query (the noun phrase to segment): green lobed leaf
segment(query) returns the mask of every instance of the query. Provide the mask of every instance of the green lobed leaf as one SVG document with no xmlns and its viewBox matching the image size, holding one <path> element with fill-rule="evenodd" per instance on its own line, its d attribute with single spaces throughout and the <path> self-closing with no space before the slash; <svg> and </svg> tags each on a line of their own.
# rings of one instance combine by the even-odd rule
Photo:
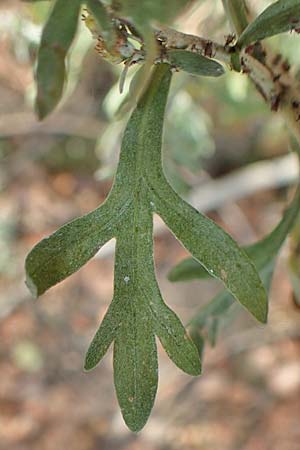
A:
<svg viewBox="0 0 300 450">
<path fill-rule="evenodd" d="M 212 270 L 236 296 L 243 303 L 250 304 L 253 295 L 255 299 L 249 309 L 261 320 L 265 319 L 265 294 L 254 266 L 233 240 L 214 223 L 200 214 L 187 204 L 172 190 L 163 173 L 161 152 L 163 124 L 166 104 L 172 74 L 169 65 L 162 64 L 155 67 L 147 90 L 138 103 L 129 121 L 124 134 L 116 178 L 108 199 L 101 207 L 88 215 L 66 225 L 35 247 L 26 260 L 27 279 L 38 295 L 85 264 L 106 240 L 115 237 L 117 241 L 115 263 L 114 294 L 112 303 L 86 355 L 85 369 L 89 370 L 96 366 L 114 340 L 114 352 L 115 386 L 123 416 L 130 429 L 137 431 L 144 425 L 151 411 L 157 387 L 157 373 L 156 350 L 154 336 L 158 336 L 171 359 L 183 370 L 196 376 L 201 370 L 198 351 L 177 317 L 163 302 L 156 280 L 153 257 L 153 213 L 158 212 L 177 237 L 208 270 Z"/>
<path fill-rule="evenodd" d="M 45 118 L 57 105 L 61 99 L 66 79 L 66 63 L 65 61 L 67 53 L 72 43 L 77 30 L 78 21 L 81 5 L 81 0 L 56 0 L 50 15 L 43 31 L 38 54 L 38 60 L 36 76 L 37 86 L 36 111 L 40 120 Z"/>
<path fill-rule="evenodd" d="M 162 125 L 171 76 L 168 65 L 155 68 L 151 84 L 132 115 L 124 134 L 118 170 L 110 198 L 120 199 L 121 192 L 124 198 L 133 199 L 116 231 L 117 241 L 115 267 L 114 297 L 110 307 L 86 354 L 85 369 L 89 370 L 96 366 L 104 355 L 111 342 L 115 340 L 114 353 L 115 383 L 118 398 L 124 419 L 130 429 L 136 432 L 143 427 L 151 411 L 157 387 L 156 348 L 153 344 L 154 335 L 158 336 L 171 359 L 184 371 L 197 376 L 201 369 L 197 350 L 177 316 L 163 302 L 156 280 L 153 259 L 153 210 L 149 200 L 145 174 L 149 171 L 148 160 L 151 156 L 145 135 L 150 136 L 161 144 Z"/>
<path fill-rule="evenodd" d="M 253 42 L 267 38 L 281 33 L 300 28 L 300 5 L 299 0 L 278 0 L 277 2 L 273 3 L 268 7 L 251 23 L 247 27 L 243 32 L 240 37 L 237 44 L 240 47 L 245 47 Z"/>
<path fill-rule="evenodd" d="M 193 75 L 197 75 L 215 77 L 219 77 L 225 73 L 223 66 L 216 61 L 213 60 L 192 52 L 181 50 L 171 50 L 167 52 L 167 57 L 171 64 L 177 68 L 189 73 Z"/>
</svg>

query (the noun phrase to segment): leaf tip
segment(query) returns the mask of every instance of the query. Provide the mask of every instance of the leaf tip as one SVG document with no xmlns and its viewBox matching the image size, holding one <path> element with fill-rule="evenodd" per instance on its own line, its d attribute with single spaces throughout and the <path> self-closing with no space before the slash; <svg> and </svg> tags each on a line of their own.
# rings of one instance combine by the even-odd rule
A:
<svg viewBox="0 0 300 450">
<path fill-rule="evenodd" d="M 124 419 L 127 426 L 130 430 L 131 431 L 136 434 L 140 432 L 144 427 L 147 421 L 148 420 L 141 422 L 143 423 L 130 423 Z"/>
<path fill-rule="evenodd" d="M 263 324 L 267 324 L 268 320 L 268 304 L 266 300 L 264 307 L 260 313 L 260 314 L 255 317 Z"/>
<path fill-rule="evenodd" d="M 199 351 L 197 346 L 192 338 L 188 332 L 186 335 L 188 339 L 191 343 L 194 348 L 195 351 L 189 367 L 185 367 L 184 370 L 186 373 L 192 376 L 197 376 L 201 375 L 202 371 L 201 359 Z"/>
<path fill-rule="evenodd" d="M 32 250 L 27 256 L 25 262 L 25 284 L 33 297 L 36 299 L 46 291 L 47 289 L 43 283 L 43 279 L 42 279 L 38 276 L 37 275 L 36 270 L 36 266 L 33 259 L 32 258 Z"/>
<path fill-rule="evenodd" d="M 49 112 L 49 110 L 45 104 L 37 99 L 35 105 L 35 112 L 36 116 L 39 121 L 43 121 L 51 112 L 51 109 Z"/>
<path fill-rule="evenodd" d="M 90 372 L 93 368 L 94 367 L 90 367 L 86 362 L 84 362 L 83 371 L 86 373 Z"/>
<path fill-rule="evenodd" d="M 268 320 L 268 312 L 269 308 L 268 301 L 268 297 L 266 292 L 264 288 L 264 294 L 259 300 L 259 302 L 255 302 L 255 306 L 250 309 L 248 304 L 246 308 L 253 316 L 256 320 L 262 324 L 266 324 Z"/>
<path fill-rule="evenodd" d="M 137 414 L 132 415 L 129 411 L 127 411 L 123 408 L 121 408 L 121 411 L 123 419 L 127 427 L 128 427 L 130 431 L 137 434 L 138 433 L 144 428 L 149 418 L 151 411 L 150 411 L 146 413 L 141 411 Z"/>
<path fill-rule="evenodd" d="M 97 364 L 95 364 L 95 362 L 93 358 L 91 358 L 91 356 L 88 351 L 85 357 L 83 370 L 85 371 L 83 372 L 89 372 L 95 368 Z"/>
<path fill-rule="evenodd" d="M 40 291 L 39 293 L 39 289 L 37 285 L 33 280 L 31 276 L 27 273 L 26 276 L 25 284 L 29 290 L 32 296 L 36 299 L 38 298 L 41 293 Z"/>
<path fill-rule="evenodd" d="M 200 362 L 200 358 L 199 360 L 198 358 L 197 363 L 194 363 L 194 367 L 188 372 L 187 373 L 192 376 L 200 376 L 202 372 L 201 364 Z"/>
<path fill-rule="evenodd" d="M 85 373 L 91 372 L 91 371 L 98 365 L 86 359 L 85 360 L 84 364 L 83 369 Z"/>
<path fill-rule="evenodd" d="M 168 281 L 173 282 L 171 283 L 178 281 L 177 278 L 177 273 L 175 269 L 176 268 L 172 268 L 167 274 L 167 277 Z"/>
</svg>

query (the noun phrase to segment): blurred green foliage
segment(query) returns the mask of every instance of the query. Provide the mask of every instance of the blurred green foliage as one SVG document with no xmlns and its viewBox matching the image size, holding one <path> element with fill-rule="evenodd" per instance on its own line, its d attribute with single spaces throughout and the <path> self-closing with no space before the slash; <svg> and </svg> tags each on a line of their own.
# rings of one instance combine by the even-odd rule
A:
<svg viewBox="0 0 300 450">
<path fill-rule="evenodd" d="M 271 120 L 271 115 L 246 78 L 238 74 L 229 73 L 217 81 L 188 77 L 180 72 L 175 78 L 173 97 L 170 101 L 170 118 L 168 122 L 166 141 L 166 158 L 165 163 L 168 174 L 179 191 L 187 193 L 190 183 L 190 177 L 186 175 L 186 170 L 196 173 L 206 166 L 207 159 L 213 156 L 215 149 L 216 129 L 226 134 L 232 127 L 241 129 L 246 126 L 246 121 L 260 117 L 266 121 Z M 119 67 L 107 66 L 92 50 L 93 43 L 87 30 L 81 25 L 79 36 L 69 58 L 69 77 L 64 99 L 65 108 L 75 109 L 71 101 L 73 93 L 87 83 L 85 90 L 91 89 L 86 101 L 93 102 L 92 108 L 86 112 L 105 120 L 104 127 L 100 132 L 99 138 L 80 144 L 80 148 L 88 148 L 88 154 L 84 149 L 85 156 L 91 155 L 89 167 L 98 159 L 98 170 L 102 161 L 104 174 L 115 173 L 111 165 L 115 166 L 115 158 L 108 153 L 116 151 L 117 145 L 107 146 L 107 141 L 100 136 L 110 135 L 110 127 L 115 134 L 117 129 L 122 130 L 126 117 L 120 122 L 111 114 L 107 115 L 108 110 L 117 111 L 113 104 L 118 104 L 126 95 L 126 91 L 120 97 L 117 87 Z M 32 64 L 35 58 L 42 25 L 49 14 L 50 2 L 34 2 L 34 4 L 22 3 L 19 16 L 8 10 L 0 10 L 0 31 L 9 37 L 12 54 L 23 64 Z M 41 159 L 51 167 L 60 170 L 60 162 L 65 170 L 70 163 L 70 170 L 85 168 L 84 158 L 80 158 L 75 151 L 73 155 L 63 149 L 72 147 L 66 143 L 72 136 L 64 136 L 62 140 L 55 137 L 53 143 L 43 155 Z M 111 80 L 115 79 L 116 85 L 101 104 L 93 95 L 92 80 L 85 79 L 86 65 L 81 63 L 88 59 L 90 67 L 96 67 L 92 72 L 101 76 L 102 71 L 111 71 Z M 279 49 L 295 63 L 300 64 L 297 54 L 298 41 L 296 35 L 280 35 L 270 39 L 271 45 Z M 216 2 L 202 1 L 213 14 L 206 22 L 210 22 L 212 30 L 214 21 L 219 22 L 221 14 Z M 30 85 L 24 93 L 24 100 L 31 108 L 34 95 L 34 85 Z M 0 158 L 4 157 L 4 149 L 10 146 L 8 138 L 3 140 L 0 135 Z M 269 133 L 266 139 L 272 139 L 273 130 L 266 127 L 262 134 Z M 239 156 L 241 166 L 247 160 L 248 156 L 241 152 Z M 186 121 L 180 120 L 187 112 L 190 118 Z M 255 153 L 258 155 L 264 149 L 258 149 Z M 177 132 L 176 140 L 174 136 L 175 128 Z M 96 154 L 92 149 L 97 146 Z M 223 35 L 227 32 L 224 27 Z M 217 102 L 219 107 L 214 107 Z M 282 133 L 280 127 L 278 133 Z M 211 127 L 214 122 L 215 128 Z"/>
</svg>

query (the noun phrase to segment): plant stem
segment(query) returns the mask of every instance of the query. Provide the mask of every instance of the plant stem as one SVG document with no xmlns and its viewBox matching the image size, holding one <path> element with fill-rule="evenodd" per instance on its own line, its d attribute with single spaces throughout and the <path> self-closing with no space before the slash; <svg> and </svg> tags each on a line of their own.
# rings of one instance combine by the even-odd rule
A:
<svg viewBox="0 0 300 450">
<path fill-rule="evenodd" d="M 229 50 L 226 46 L 212 41 L 199 36 L 197 36 L 180 32 L 168 27 L 164 27 L 159 30 L 156 30 L 156 39 L 164 42 L 164 48 L 173 49 L 182 49 L 196 53 L 209 58 L 213 58 L 218 60 L 228 65 L 232 64 L 231 63 L 231 56 Z"/>
<path fill-rule="evenodd" d="M 279 55 L 275 58 L 271 51 L 267 48 L 261 46 L 261 52 L 262 58 L 258 58 L 254 50 L 253 54 L 249 45 L 248 49 L 243 50 L 239 55 L 243 70 L 254 83 L 257 89 L 262 95 L 273 111 L 279 110 L 283 115 L 290 130 L 294 135 L 300 145 L 300 94 L 299 83 L 293 75 L 287 62 Z M 237 35 L 239 36 L 247 26 L 249 21 L 249 12 L 245 0 L 222 0 L 226 15 L 228 19 L 232 24 Z M 279 63 L 275 62 L 279 57 Z"/>
</svg>

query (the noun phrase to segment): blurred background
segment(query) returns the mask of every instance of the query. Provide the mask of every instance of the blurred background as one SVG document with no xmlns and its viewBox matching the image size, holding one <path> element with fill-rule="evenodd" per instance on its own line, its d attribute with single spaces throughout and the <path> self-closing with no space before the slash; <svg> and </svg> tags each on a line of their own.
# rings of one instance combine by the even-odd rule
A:
<svg viewBox="0 0 300 450">
<path fill-rule="evenodd" d="M 87 374 L 82 370 L 84 354 L 112 297 L 113 279 L 113 242 L 109 244 L 83 269 L 34 302 L 24 284 L 24 258 L 34 244 L 66 222 L 95 208 L 103 201 L 111 185 L 126 117 L 119 117 L 117 113 L 126 93 L 121 96 L 118 91 L 119 67 L 110 66 L 95 53 L 90 35 L 82 23 L 69 60 L 69 77 L 64 99 L 60 108 L 42 123 L 36 121 L 33 111 L 35 88 L 33 74 L 42 25 L 49 11 L 49 2 L 24 3 L 18 0 L 1 0 L 0 5 L 0 371 L 0 449 L 21 450 L 118 450 L 122 449 L 165 450 L 299 450 L 300 372 L 300 310 L 290 282 L 287 264 L 293 244 L 286 243 L 279 259 L 270 298 L 271 308 L 268 327 L 260 327 L 240 307 L 224 329 L 215 348 L 205 348 L 203 375 L 195 380 L 180 372 L 160 349 L 160 378 L 158 395 L 152 415 L 144 430 L 136 436 L 128 431 L 122 420 L 114 394 L 111 351 L 98 368 Z M 288 200 L 297 174 L 296 160 L 288 154 L 288 134 L 279 115 L 271 114 L 246 77 L 230 72 L 220 79 L 195 78 L 179 73 L 174 76 L 167 115 L 164 146 L 165 167 L 170 181 L 180 193 L 226 229 L 241 245 L 264 237 L 279 220 Z M 179 315 L 185 324 L 221 287 L 211 280 L 171 284 L 167 278 L 168 271 L 188 254 L 157 220 L 155 254 L 159 282 L 166 301 Z M 220 0 L 197 1 L 177 22 L 181 30 L 200 34 L 223 42 L 228 31 Z M 294 64 L 299 65 L 299 36 L 291 35 L 270 39 L 270 45 L 282 51 Z M 251 1 L 253 9 L 259 11 L 270 2 Z"/>
</svg>

